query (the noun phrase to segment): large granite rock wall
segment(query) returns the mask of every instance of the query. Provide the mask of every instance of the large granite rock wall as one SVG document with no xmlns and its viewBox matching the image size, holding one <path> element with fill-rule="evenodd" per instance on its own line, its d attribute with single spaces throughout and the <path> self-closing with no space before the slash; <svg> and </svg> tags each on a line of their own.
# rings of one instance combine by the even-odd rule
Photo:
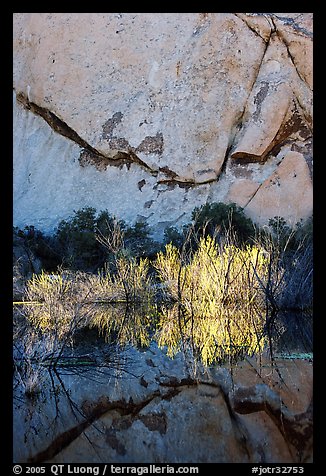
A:
<svg viewBox="0 0 326 476">
<path fill-rule="evenodd" d="M 14 13 L 14 225 L 32 224 L 44 231 L 51 231 L 61 219 L 71 216 L 74 210 L 87 206 L 108 210 L 127 221 L 146 220 L 160 234 L 167 225 L 179 226 L 189 221 L 193 208 L 208 201 L 234 202 L 243 207 L 248 215 L 261 225 L 278 214 L 293 223 L 312 214 L 312 14 L 306 13 L 134 13 Z"/>
</svg>

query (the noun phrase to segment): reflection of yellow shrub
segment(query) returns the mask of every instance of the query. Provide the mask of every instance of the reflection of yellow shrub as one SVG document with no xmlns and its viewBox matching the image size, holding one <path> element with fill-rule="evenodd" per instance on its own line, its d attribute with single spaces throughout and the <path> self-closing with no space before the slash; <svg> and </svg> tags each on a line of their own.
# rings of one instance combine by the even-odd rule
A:
<svg viewBox="0 0 326 476">
<path fill-rule="evenodd" d="M 167 245 L 165 253 L 160 253 L 155 263 L 161 280 L 165 282 L 166 291 L 174 299 L 178 301 L 174 307 L 163 309 L 157 337 L 160 346 L 167 346 L 169 355 L 174 355 L 184 345 L 190 345 L 192 349 L 201 359 L 205 365 L 226 357 L 235 357 L 244 353 L 254 353 L 261 349 L 264 320 L 264 293 L 258 283 L 258 278 L 264 281 L 267 275 L 267 260 L 257 247 L 248 245 L 244 250 L 231 245 L 220 248 L 210 236 L 201 239 L 198 249 L 189 263 L 183 263 L 176 249 L 171 245 Z"/>
<path fill-rule="evenodd" d="M 264 345 L 263 330 L 265 315 L 265 294 L 262 286 L 268 279 L 268 262 L 261 250 L 253 245 L 238 249 L 235 245 L 220 246 L 209 236 L 200 240 L 198 250 L 187 260 L 172 244 L 167 245 L 165 251 L 158 254 L 154 265 L 161 283 L 160 292 L 164 292 L 171 305 L 163 308 L 157 317 L 153 284 L 149 274 L 149 263 L 147 259 L 137 261 L 122 256 L 116 260 L 116 270 L 114 274 L 106 270 L 96 275 L 84 273 L 66 273 L 53 276 L 45 274 L 35 275 L 27 283 L 27 298 L 34 303 L 25 307 L 29 321 L 39 330 L 50 333 L 60 340 L 73 335 L 75 330 L 86 325 L 97 328 L 106 339 L 121 344 L 148 345 L 158 318 L 158 325 L 155 336 L 160 346 L 167 346 L 168 354 L 172 356 L 182 349 L 188 348 L 206 365 L 229 358 L 233 359 L 260 351 Z"/>
<path fill-rule="evenodd" d="M 59 274 L 53 275 L 47 274 L 43 272 L 40 274 L 34 274 L 27 284 L 27 295 L 28 299 L 32 301 L 47 302 L 63 298 L 69 291 L 71 284 L 69 281 L 65 280 L 63 276 Z"/>
<path fill-rule="evenodd" d="M 111 342 L 115 342 L 123 346 L 129 344 L 144 347 L 150 345 L 150 330 L 153 326 L 155 307 L 148 305 L 133 304 L 129 307 L 125 304 L 104 304 L 95 306 L 91 309 L 90 316 L 90 327 L 97 328 L 107 341 Z"/>
<path fill-rule="evenodd" d="M 113 336 L 121 344 L 139 344 L 143 346 L 149 344 L 149 329 L 152 321 L 153 297 L 153 286 L 148 273 L 149 263 L 147 259 L 140 259 L 138 263 L 134 258 L 129 259 L 122 257 L 116 261 L 116 274 L 110 274 L 107 270 L 96 275 L 78 272 L 74 273 L 68 272 L 55 275 L 50 275 L 43 272 L 39 275 L 35 275 L 27 282 L 26 295 L 29 302 L 25 307 L 26 315 L 34 327 L 44 332 L 52 333 L 57 339 L 62 339 L 68 336 L 72 336 L 76 329 L 84 326 L 97 327 L 104 336 L 108 339 Z M 105 307 L 104 303 L 113 304 Z"/>
<path fill-rule="evenodd" d="M 153 296 L 154 298 L 152 283 L 148 273 L 149 267 L 148 259 L 140 259 L 138 263 L 134 258 L 129 259 L 122 257 L 116 261 L 117 271 L 115 275 L 105 274 L 101 277 L 101 282 L 104 286 L 107 292 L 107 297 L 111 296 L 110 302 L 114 301 L 120 304 L 116 307 L 108 305 L 97 307 L 93 307 L 90 314 L 90 326 L 98 328 L 108 341 L 112 339 L 122 345 L 131 344 L 145 346 L 149 344 L 149 330 L 152 324 Z"/>
</svg>

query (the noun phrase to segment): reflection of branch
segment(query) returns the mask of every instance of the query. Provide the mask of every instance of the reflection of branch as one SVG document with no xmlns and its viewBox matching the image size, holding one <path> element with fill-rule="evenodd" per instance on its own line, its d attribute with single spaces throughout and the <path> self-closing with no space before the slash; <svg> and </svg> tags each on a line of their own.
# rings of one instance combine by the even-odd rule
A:
<svg viewBox="0 0 326 476">
<path fill-rule="evenodd" d="M 80 414 L 84 419 L 85 417 L 85 416 L 81 411 L 78 406 L 72 399 L 69 394 L 69 393 L 64 384 L 59 374 L 55 368 L 54 367 L 53 372 L 58 380 L 63 391 L 66 396 L 73 415 L 78 422 L 78 418 L 76 412 Z"/>
<path fill-rule="evenodd" d="M 60 414 L 59 405 L 59 401 L 58 394 L 55 387 L 55 384 L 53 376 L 51 369 L 49 369 L 49 373 L 51 381 L 51 385 L 54 397 L 55 403 L 55 416 L 50 426 L 51 427 L 52 425 L 55 426 L 55 424 Z"/>
<path fill-rule="evenodd" d="M 78 364 L 65 366 L 61 367 L 61 363 L 68 357 L 62 357 L 62 359 L 54 364 L 48 365 L 48 372 L 50 376 L 50 397 L 54 406 L 54 416 L 49 426 L 49 430 L 52 429 L 52 439 L 47 448 L 31 456 L 28 461 L 30 463 L 36 463 L 45 461 L 52 458 L 82 434 L 86 439 L 96 453 L 97 453 L 94 443 L 87 434 L 83 433 L 86 429 L 90 427 L 103 434 L 103 432 L 97 424 L 96 420 L 103 414 L 111 409 L 116 410 L 123 414 L 125 411 L 131 413 L 140 411 L 146 403 L 133 404 L 122 401 L 120 402 L 109 402 L 106 398 L 103 406 L 103 399 L 100 398 L 95 404 L 80 404 L 73 399 L 64 381 L 63 375 L 76 375 L 98 383 L 102 383 L 92 377 L 101 374 L 106 382 L 109 375 L 113 376 L 113 372 L 118 370 L 138 379 L 140 376 L 132 373 L 125 365 L 121 365 L 120 359 L 110 352 L 110 356 L 106 353 L 102 355 L 102 359 L 95 358 L 93 365 L 78 366 Z M 62 413 L 61 409 L 63 405 L 70 408 L 74 421 L 75 419 L 74 427 L 58 434 L 59 424 Z M 154 392 L 150 399 L 155 397 L 157 393 Z M 72 358 L 78 360 L 78 356 Z M 25 399 L 21 401 L 25 404 Z"/>
<path fill-rule="evenodd" d="M 28 463 L 38 463 L 50 459 L 76 439 L 84 430 L 94 423 L 95 418 L 93 418 L 86 413 L 71 397 L 67 389 L 56 368 L 52 368 L 50 371 L 51 381 L 55 394 L 56 415 L 52 423 L 53 425 L 58 417 L 60 412 L 52 372 L 57 379 L 63 392 L 67 399 L 71 411 L 77 422 L 81 416 L 82 421 L 74 427 L 58 435 L 46 449 L 33 456 L 28 459 Z M 94 449 L 94 446 L 87 435 L 84 434 L 87 440 Z M 100 432 L 102 431 L 94 425 L 97 430 Z"/>
</svg>

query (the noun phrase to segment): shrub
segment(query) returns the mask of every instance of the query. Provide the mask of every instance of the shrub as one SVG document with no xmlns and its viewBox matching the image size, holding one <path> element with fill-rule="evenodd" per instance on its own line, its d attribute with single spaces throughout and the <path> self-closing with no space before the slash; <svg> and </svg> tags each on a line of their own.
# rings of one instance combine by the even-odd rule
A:
<svg viewBox="0 0 326 476">
<path fill-rule="evenodd" d="M 73 337 L 76 331 L 85 327 L 96 327 L 109 341 L 114 333 L 117 343 L 124 345 L 137 342 L 144 345 L 149 343 L 148 329 L 151 323 L 151 314 L 150 310 L 153 306 L 153 286 L 148 272 L 149 266 L 149 259 L 140 259 L 138 263 L 135 258 L 118 257 L 116 264 L 116 271 L 113 275 L 108 269 L 96 274 L 66 271 L 53 275 L 43 273 L 34 276 L 26 283 L 26 297 L 28 301 L 25 306 L 25 312 L 28 322 L 42 334 L 50 336 L 56 341 L 66 341 Z M 111 307 L 118 304 L 118 308 Z"/>
<path fill-rule="evenodd" d="M 305 222 L 299 222 L 292 229 L 282 217 L 275 217 L 269 221 L 271 232 L 262 229 L 257 236 L 260 242 L 264 247 L 269 255 L 271 271 L 271 280 L 270 293 L 274 294 L 273 298 L 276 304 L 278 309 L 303 309 L 312 307 L 313 291 L 313 250 L 312 227 L 312 217 Z"/>
<path fill-rule="evenodd" d="M 180 250 L 185 240 L 185 233 L 181 233 L 176 227 L 169 226 L 171 227 L 167 227 L 164 231 L 164 236 L 163 243 L 164 245 L 168 244 L 172 244 L 172 245 Z"/>
<path fill-rule="evenodd" d="M 46 235 L 39 230 L 38 230 L 33 226 L 27 226 L 22 230 L 14 226 L 13 233 L 13 242 L 14 246 L 18 246 L 22 245 L 24 247 L 25 251 L 30 257 L 30 263 L 33 264 L 33 256 L 41 261 L 43 269 L 50 271 L 55 270 L 60 263 L 60 255 L 56 249 L 56 244 L 54 238 Z"/>
<path fill-rule="evenodd" d="M 132 226 L 126 227 L 125 232 L 125 246 L 131 256 L 138 257 L 144 257 L 153 258 L 160 249 L 160 245 L 154 240 L 149 236 L 151 232 L 147 223 L 138 221 Z"/>
<path fill-rule="evenodd" d="M 97 266 L 101 265 L 104 259 L 104 254 L 103 250 L 98 243 L 95 237 L 96 219 L 96 212 L 94 208 L 89 207 L 76 211 L 74 216 L 68 220 L 62 220 L 59 225 L 55 234 L 58 249 L 61 256 L 63 267 L 68 267 L 72 269 L 96 269 Z"/>
<path fill-rule="evenodd" d="M 68 279 L 61 274 L 55 275 L 50 275 L 43 272 L 28 280 L 26 286 L 26 296 L 29 302 L 25 310 L 29 322 L 38 330 L 45 334 L 50 334 L 61 340 L 72 334 L 77 326 L 80 326 L 80 315 L 78 312 L 80 305 L 78 301 L 79 296 L 75 291 L 75 287 L 72 281 Z"/>
<path fill-rule="evenodd" d="M 304 221 L 301 220 L 291 227 L 285 220 L 283 217 L 277 216 L 270 219 L 268 223 L 271 231 L 271 237 L 274 241 L 276 246 L 281 250 L 285 252 L 289 252 L 297 250 L 298 247 L 304 243 L 307 244 L 312 244 L 313 238 L 313 218 L 311 217 Z"/>
<path fill-rule="evenodd" d="M 159 244 L 150 238 L 150 231 L 147 223 L 137 222 L 132 226 L 127 226 L 124 221 L 117 219 L 106 211 L 101 211 L 97 217 L 96 212 L 94 208 L 85 208 L 76 212 L 74 217 L 69 220 L 63 220 L 59 225 L 56 236 L 61 251 L 63 266 L 73 269 L 95 270 L 103 267 L 105 262 L 109 262 L 113 266 L 118 252 L 134 257 L 153 257 L 159 248 Z"/>
<path fill-rule="evenodd" d="M 194 228 L 198 235 L 199 236 L 213 236 L 217 233 L 224 235 L 231 232 L 240 244 L 249 241 L 251 241 L 255 233 L 255 228 L 251 218 L 246 217 L 242 208 L 233 203 L 229 204 L 219 203 L 208 203 L 200 207 L 196 207 L 193 211 L 192 216 L 194 223 Z"/>
<path fill-rule="evenodd" d="M 103 211 L 98 216 L 92 208 L 80 210 L 69 220 L 60 223 L 55 239 L 60 243 L 62 260 L 72 265 L 75 270 L 58 271 L 56 275 L 46 273 L 34 274 L 27 283 L 25 297 L 31 302 L 23 307 L 28 323 L 47 342 L 66 344 L 78 329 L 85 327 L 96 327 L 108 341 L 124 344 L 147 345 L 154 333 L 160 346 L 166 346 L 170 356 L 181 350 L 190 350 L 195 359 L 199 359 L 206 365 L 227 359 L 235 360 L 262 350 L 267 337 L 270 345 L 277 312 L 285 308 L 308 308 L 312 302 L 312 221 L 300 223 L 292 230 L 281 217 L 275 217 L 270 222 L 270 229 L 257 230 L 255 237 L 248 232 L 253 228 L 234 207 L 211 204 L 194 211 L 195 221 L 180 232 L 172 227 L 167 229 L 165 235 L 166 244 L 164 250 L 158 251 L 158 244 L 151 239 L 148 225 L 140 222 L 130 227 Z M 34 244 L 35 234 L 39 239 L 44 238 L 32 227 L 28 227 L 17 236 Z M 77 267 L 96 268 L 100 262 L 103 266 L 96 274 L 76 271 Z M 278 327 L 286 329 L 287 324 L 283 318 Z M 231 241 L 235 232 L 242 240 Z M 160 314 L 155 311 L 158 302 L 162 308 Z M 53 343 L 53 349 L 59 349 L 59 345 Z M 243 241 L 245 236 L 250 237 L 247 243 Z M 157 280 L 154 286 L 153 269 Z"/>
<path fill-rule="evenodd" d="M 157 339 L 160 346 L 167 346 L 168 354 L 172 356 L 186 346 L 190 348 L 195 356 L 201 359 L 205 365 L 228 358 L 234 359 L 242 355 L 255 353 L 261 349 L 264 341 L 264 295 L 257 279 L 257 275 L 263 280 L 267 272 L 265 256 L 256 246 L 247 245 L 244 250 L 232 245 L 219 246 L 212 237 L 200 238 L 198 249 L 188 264 L 177 249 L 171 244 L 166 245 L 165 252 L 159 253 L 155 265 L 166 292 L 177 305 L 163 308 L 157 334 Z"/>
</svg>

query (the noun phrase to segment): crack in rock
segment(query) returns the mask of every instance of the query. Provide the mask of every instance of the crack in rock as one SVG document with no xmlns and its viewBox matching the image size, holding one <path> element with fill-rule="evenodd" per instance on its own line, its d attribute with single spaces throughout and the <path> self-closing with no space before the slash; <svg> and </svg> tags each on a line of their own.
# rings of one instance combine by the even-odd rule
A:
<svg viewBox="0 0 326 476">
<path fill-rule="evenodd" d="M 281 30 L 280 31 L 278 28 L 277 33 L 279 37 L 282 41 L 286 48 L 288 56 L 291 62 L 295 69 L 297 74 L 301 81 L 303 81 L 306 86 L 310 89 L 310 88 L 306 81 L 300 72 L 293 56 L 291 53 L 290 48 L 289 42 L 286 39 L 284 35 Z"/>
<path fill-rule="evenodd" d="M 158 181 L 155 187 L 159 185 L 166 185 L 169 189 L 173 189 L 177 186 L 181 188 L 188 189 L 201 185 L 209 184 L 210 183 L 217 182 L 217 179 L 211 179 L 206 181 L 200 182 L 196 182 L 193 180 L 165 179 L 161 179 L 163 180 L 158 180 Z"/>
<path fill-rule="evenodd" d="M 296 32 L 301 34 L 312 39 L 313 37 L 313 32 L 312 32 L 301 26 L 295 21 L 295 19 L 288 17 L 281 17 L 277 15 L 274 14 L 273 16 L 284 24 L 285 24 L 292 27 Z"/>
<path fill-rule="evenodd" d="M 33 102 L 29 101 L 27 97 L 24 93 L 21 92 L 16 95 L 17 101 L 21 103 L 24 108 L 43 118 L 53 130 L 62 136 L 71 140 L 81 147 L 82 149 L 79 160 L 81 167 L 89 164 L 93 165 L 100 170 L 106 169 L 107 165 L 119 167 L 126 164 L 129 170 L 131 164 L 136 164 L 147 170 L 147 171 L 156 176 L 158 171 L 154 170 L 146 163 L 139 158 L 131 148 L 126 152 L 118 151 L 114 157 L 108 157 L 97 150 L 89 144 L 74 131 L 69 125 L 48 109 L 40 106 Z M 108 135 L 113 131 L 113 127 L 112 123 L 108 128 Z M 123 144 L 129 146 L 127 142 Z M 119 118 L 115 119 L 119 122 Z"/>
<path fill-rule="evenodd" d="M 267 37 L 262 36 L 258 29 L 255 28 L 255 26 L 250 24 L 247 18 L 248 14 L 240 13 L 234 13 L 235 16 L 244 22 L 249 29 L 258 37 L 264 41 L 266 43 L 268 43 L 270 39 L 270 36 L 272 32 L 272 26 L 270 22 L 265 16 L 266 15 L 260 15 L 265 18 L 267 22 L 270 29 L 269 33 Z"/>
<path fill-rule="evenodd" d="M 17 101 L 21 103 L 24 108 L 43 118 L 54 131 L 63 136 L 73 141 L 82 148 L 79 159 L 79 162 L 82 167 L 89 165 L 95 166 L 98 170 L 103 171 L 109 166 L 121 167 L 125 164 L 129 171 L 131 164 L 137 164 L 155 177 L 160 173 L 174 178 L 160 180 L 157 184 L 177 185 L 183 188 L 198 186 L 217 181 L 216 179 L 201 182 L 192 180 L 188 181 L 176 178 L 180 175 L 166 167 L 161 167 L 157 170 L 151 168 L 148 164 L 138 157 L 135 151 L 142 152 L 146 154 L 161 154 L 163 151 L 163 137 L 162 133 L 157 133 L 156 136 L 147 136 L 136 149 L 130 146 L 126 139 L 113 136 L 113 131 L 117 124 L 121 122 L 123 116 L 122 113 L 115 113 L 112 118 L 107 121 L 103 127 L 103 137 L 107 138 L 111 146 L 115 148 L 123 148 L 128 150 L 126 151 L 117 150 L 113 157 L 109 157 L 100 152 L 90 145 L 82 138 L 66 123 L 51 111 L 30 101 L 24 93 L 20 92 L 16 94 Z"/>
</svg>

